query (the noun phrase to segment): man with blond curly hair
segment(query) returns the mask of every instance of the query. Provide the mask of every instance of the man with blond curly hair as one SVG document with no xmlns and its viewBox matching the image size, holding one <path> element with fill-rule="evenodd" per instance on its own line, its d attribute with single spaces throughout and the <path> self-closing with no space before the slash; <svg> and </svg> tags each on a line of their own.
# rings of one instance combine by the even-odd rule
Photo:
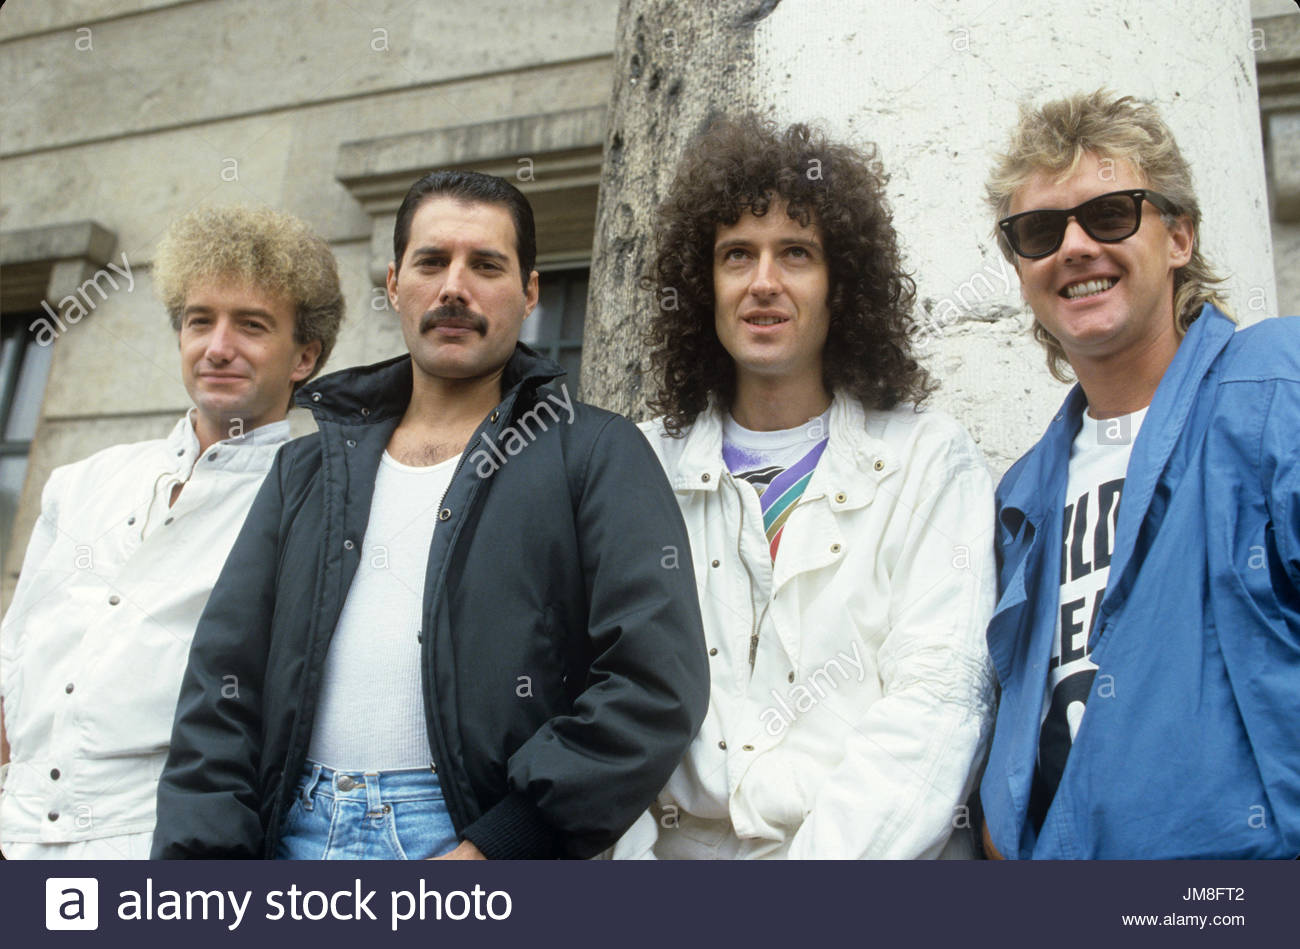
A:
<svg viewBox="0 0 1300 949">
<path fill-rule="evenodd" d="M 1102 90 L 1027 108 L 988 185 L 1002 251 L 1015 266 L 1053 375 L 1078 381 L 1041 439 L 1004 477 L 997 491 L 999 603 L 987 633 L 1001 688 L 1000 709 L 981 790 L 989 855 L 1013 858 L 1290 858 L 1300 851 L 1300 720 L 1295 711 L 1300 651 L 1300 320 L 1272 318 L 1238 332 L 1214 289 L 1218 279 L 1199 249 L 1201 216 L 1188 165 L 1154 106 Z"/>
<path fill-rule="evenodd" d="M 166 758 L 176 695 L 199 616 L 273 458 L 290 433 L 286 416 L 294 389 L 319 371 L 333 346 L 344 311 L 336 264 L 328 246 L 295 217 L 268 209 L 233 207 L 195 211 L 176 222 L 163 238 L 153 267 L 154 284 L 178 336 L 182 380 L 194 405 L 164 439 L 112 447 L 51 473 L 12 603 L 0 629 L 0 693 L 7 776 L 0 783 L 0 845 L 6 858 L 81 859 L 147 858 L 155 820 L 156 782 Z"/>
</svg>

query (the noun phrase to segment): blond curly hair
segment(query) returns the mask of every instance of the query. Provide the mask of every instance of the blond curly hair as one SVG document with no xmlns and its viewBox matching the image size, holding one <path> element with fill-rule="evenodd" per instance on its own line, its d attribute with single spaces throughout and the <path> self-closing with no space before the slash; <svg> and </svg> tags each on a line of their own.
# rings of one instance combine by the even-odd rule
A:
<svg viewBox="0 0 1300 949">
<path fill-rule="evenodd" d="M 1181 338 L 1207 301 L 1227 313 L 1229 309 L 1214 287 L 1223 282 L 1200 251 L 1201 211 L 1193 188 L 1190 170 L 1170 130 L 1153 105 L 1130 96 L 1119 97 L 1105 88 L 1045 103 L 1037 109 L 1022 105 L 1020 119 L 1006 151 L 999 155 L 986 187 L 986 199 L 999 220 L 1008 216 L 1014 194 L 1037 172 L 1055 173 L 1060 181 L 1072 175 L 1085 153 L 1128 163 L 1145 178 L 1148 185 L 1174 203 L 1193 226 L 1193 253 L 1188 263 L 1174 272 L 1175 329 Z M 1059 342 L 1035 319 L 1032 335 L 1045 347 L 1049 372 L 1060 381 L 1071 382 L 1068 360 Z M 1019 261 L 999 228 L 994 233 L 1004 256 L 1015 266 Z M 1174 218 L 1162 215 L 1169 226 Z"/>
<path fill-rule="evenodd" d="M 153 266 L 154 289 L 167 309 L 173 328 L 179 333 L 187 293 L 197 282 L 215 277 L 250 282 L 265 292 L 288 299 L 295 309 L 294 340 L 300 345 L 319 340 L 321 351 L 310 378 L 321 370 L 335 344 L 345 310 L 336 261 L 327 244 L 295 216 L 271 208 L 233 205 L 201 208 L 184 215 L 169 227 L 158 247 Z"/>
</svg>

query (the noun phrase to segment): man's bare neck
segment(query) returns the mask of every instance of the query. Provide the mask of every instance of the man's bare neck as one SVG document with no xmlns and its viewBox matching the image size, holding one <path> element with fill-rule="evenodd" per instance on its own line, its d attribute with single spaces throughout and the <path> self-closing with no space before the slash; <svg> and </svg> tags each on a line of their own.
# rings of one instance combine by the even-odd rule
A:
<svg viewBox="0 0 1300 949">
<path fill-rule="evenodd" d="M 475 380 L 441 380 L 424 377 L 417 373 L 413 385 L 412 398 L 387 447 L 389 454 L 400 463 L 420 467 L 438 464 L 463 452 L 470 437 L 487 415 L 501 400 L 500 374 L 490 378 Z"/>
<path fill-rule="evenodd" d="M 774 379 L 749 380 L 742 378 L 737 380 L 737 392 L 731 408 L 731 415 L 741 427 L 755 431 L 778 431 L 796 428 L 825 412 L 833 401 L 819 380 L 815 382 Z"/>
<path fill-rule="evenodd" d="M 1130 414 L 1148 406 L 1176 353 L 1179 340 L 1171 331 L 1170 335 L 1154 341 L 1149 345 L 1102 360 L 1074 359 L 1071 363 L 1088 400 L 1088 414 L 1095 419 L 1108 419 Z"/>
</svg>

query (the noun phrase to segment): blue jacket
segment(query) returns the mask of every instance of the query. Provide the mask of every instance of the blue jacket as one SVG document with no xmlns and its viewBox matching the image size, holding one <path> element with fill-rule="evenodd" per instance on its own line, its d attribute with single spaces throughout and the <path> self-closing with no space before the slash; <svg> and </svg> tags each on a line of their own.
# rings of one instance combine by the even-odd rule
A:
<svg viewBox="0 0 1300 949">
<path fill-rule="evenodd" d="M 988 643 L 1002 691 L 993 744 L 980 792 L 993 844 L 1007 858 L 1291 858 L 1300 853 L 1300 318 L 1269 319 L 1242 331 L 1208 304 L 1186 334 L 1150 405 L 1130 456 L 1107 587 L 1088 643 L 1098 674 L 1054 800 L 1038 833 L 1027 818 L 1058 598 L 1064 506 L 1070 448 L 1087 401 L 1076 385 L 1041 440 L 1004 476 L 997 493 L 998 605 L 988 630 Z"/>
</svg>

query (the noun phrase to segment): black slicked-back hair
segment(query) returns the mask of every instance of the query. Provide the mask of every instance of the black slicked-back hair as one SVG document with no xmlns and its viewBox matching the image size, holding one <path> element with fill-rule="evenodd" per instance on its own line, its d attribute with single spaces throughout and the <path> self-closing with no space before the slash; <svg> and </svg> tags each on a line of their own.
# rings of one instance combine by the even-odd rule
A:
<svg viewBox="0 0 1300 949">
<path fill-rule="evenodd" d="M 399 270 L 409 241 L 411 221 L 419 207 L 430 197 L 451 197 L 465 202 L 502 205 L 507 209 L 514 223 L 516 238 L 516 250 L 523 284 L 525 288 L 536 261 L 536 237 L 533 211 L 526 197 L 509 182 L 502 178 L 473 171 L 439 170 L 425 175 L 411 186 L 398 210 L 394 231 L 394 268 Z"/>
</svg>

